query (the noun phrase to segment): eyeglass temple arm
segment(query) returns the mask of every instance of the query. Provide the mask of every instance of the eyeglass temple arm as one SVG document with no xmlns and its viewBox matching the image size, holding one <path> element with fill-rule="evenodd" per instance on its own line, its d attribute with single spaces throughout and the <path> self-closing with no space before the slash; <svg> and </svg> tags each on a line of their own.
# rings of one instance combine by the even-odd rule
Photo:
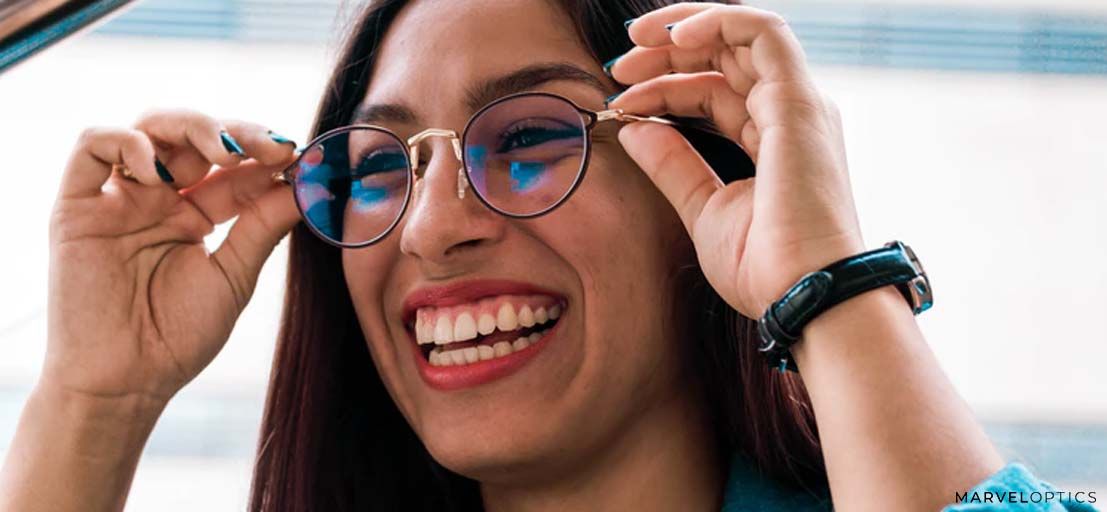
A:
<svg viewBox="0 0 1107 512">
<path fill-rule="evenodd" d="M 602 122 L 610 120 L 615 120 L 623 122 L 650 122 L 674 126 L 681 126 L 680 124 L 670 120 L 655 116 L 646 116 L 634 114 L 630 114 L 621 109 L 611 109 L 602 111 L 596 112 L 596 123 Z"/>
<path fill-rule="evenodd" d="M 593 113 L 597 116 L 593 124 L 605 121 L 614 120 L 625 122 L 640 122 L 638 121 L 650 122 L 667 125 L 677 128 L 697 131 L 712 135 L 730 139 L 724 134 L 719 132 L 717 128 L 700 126 L 695 124 L 682 123 L 655 116 L 649 116 L 627 113 L 621 109 L 613 109 Z M 745 151 L 741 144 L 736 142 L 741 148 Z"/>
</svg>

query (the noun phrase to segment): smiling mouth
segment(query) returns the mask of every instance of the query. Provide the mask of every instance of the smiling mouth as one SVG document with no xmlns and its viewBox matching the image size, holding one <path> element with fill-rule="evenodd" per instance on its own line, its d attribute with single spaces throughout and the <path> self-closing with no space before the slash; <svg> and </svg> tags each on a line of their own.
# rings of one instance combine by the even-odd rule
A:
<svg viewBox="0 0 1107 512">
<path fill-rule="evenodd" d="M 415 321 L 407 327 L 413 334 L 423 357 L 434 367 L 462 366 L 505 357 L 539 343 L 548 331 L 552 329 L 564 312 L 566 304 L 561 299 L 547 295 L 501 295 L 481 299 L 475 302 L 445 307 L 423 307 L 416 310 Z"/>
</svg>

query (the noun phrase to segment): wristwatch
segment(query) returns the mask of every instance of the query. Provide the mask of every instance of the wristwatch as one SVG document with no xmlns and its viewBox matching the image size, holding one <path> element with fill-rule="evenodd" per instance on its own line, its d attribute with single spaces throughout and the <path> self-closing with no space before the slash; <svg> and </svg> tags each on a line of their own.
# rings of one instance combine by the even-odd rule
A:
<svg viewBox="0 0 1107 512">
<path fill-rule="evenodd" d="M 930 308 L 934 302 L 931 287 L 922 265 L 910 247 L 900 241 L 893 241 L 881 248 L 839 260 L 818 271 L 805 275 L 778 300 L 769 306 L 758 322 L 758 330 L 761 340 L 759 351 L 763 353 L 771 366 L 783 371 L 787 370 L 798 371 L 789 349 L 799 341 L 803 327 L 818 315 L 837 304 L 867 291 L 889 285 L 895 285 L 916 315 Z"/>
</svg>

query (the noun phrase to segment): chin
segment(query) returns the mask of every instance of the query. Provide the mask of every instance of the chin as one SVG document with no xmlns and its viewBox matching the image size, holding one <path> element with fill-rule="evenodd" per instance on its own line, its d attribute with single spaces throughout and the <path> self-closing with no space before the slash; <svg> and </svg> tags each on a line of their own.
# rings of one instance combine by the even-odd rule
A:
<svg viewBox="0 0 1107 512">
<path fill-rule="evenodd" d="M 466 477 L 484 482 L 505 482 L 527 477 L 539 471 L 555 458 L 561 447 L 565 446 L 550 438 L 528 433 L 527 426 L 491 420 L 475 422 L 471 426 L 463 424 L 451 426 L 444 421 L 440 428 L 436 427 L 426 432 L 421 432 L 420 436 L 430 454 L 437 462 L 451 471 Z"/>
</svg>

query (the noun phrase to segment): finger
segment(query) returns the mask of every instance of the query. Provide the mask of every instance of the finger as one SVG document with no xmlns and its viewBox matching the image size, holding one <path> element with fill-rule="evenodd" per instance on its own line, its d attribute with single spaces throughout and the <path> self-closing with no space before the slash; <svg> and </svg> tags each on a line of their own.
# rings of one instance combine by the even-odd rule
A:
<svg viewBox="0 0 1107 512">
<path fill-rule="evenodd" d="M 200 181 L 210 170 L 213 164 L 225 167 L 237 165 L 246 157 L 241 146 L 224 128 L 221 122 L 207 115 L 189 110 L 163 110 L 150 112 L 141 116 L 135 124 L 135 128 L 144 132 L 155 142 L 161 160 L 172 175 L 176 186 L 187 187 Z"/>
<path fill-rule="evenodd" d="M 251 295 L 263 264 L 277 244 L 300 219 L 300 215 L 294 200 L 291 187 L 282 187 L 267 192 L 243 205 L 241 212 L 221 245 L 212 255 L 212 261 L 222 269 L 233 289 L 240 306 L 245 306 Z"/>
<path fill-rule="evenodd" d="M 717 71 L 693 74 L 675 74 L 663 76 L 632 86 L 608 104 L 608 108 L 619 108 L 631 113 L 651 115 L 672 114 L 684 117 L 699 117 L 712 120 L 722 133 L 733 140 L 743 145 L 742 136 L 743 129 L 750 119 L 746 105 L 746 98 L 733 90 L 725 78 Z"/>
<path fill-rule="evenodd" d="M 629 28 L 631 39 L 640 46 L 662 46 L 670 44 L 687 49 L 724 46 L 751 48 L 751 72 L 756 80 L 807 80 L 809 75 L 803 50 L 799 42 L 783 17 L 770 11 L 742 5 L 722 5 L 706 3 L 682 3 L 668 6 L 651 12 L 637 19 Z"/>
<path fill-rule="evenodd" d="M 244 150 L 246 155 L 267 165 L 275 165 L 285 162 L 294 157 L 294 153 L 297 146 L 294 142 L 274 133 L 266 127 L 259 124 L 235 120 L 224 120 L 223 125 Z"/>
<path fill-rule="evenodd" d="M 113 164 L 125 165 L 141 182 L 152 184 L 160 181 L 154 166 L 155 152 L 153 145 L 148 137 L 140 131 L 121 128 L 91 128 L 84 131 L 79 138 L 62 178 L 59 193 L 63 198 L 91 197 L 101 193 L 101 189 L 111 175 Z"/>
<path fill-rule="evenodd" d="M 682 48 L 696 48 L 722 45 L 749 48 L 752 70 L 755 79 L 767 81 L 809 81 L 809 75 L 805 54 L 798 40 L 783 17 L 772 12 L 747 6 L 728 5 L 701 12 L 676 23 L 668 32 L 673 44 Z"/>
<path fill-rule="evenodd" d="M 292 162 L 294 158 L 290 157 L 276 165 L 266 165 L 257 161 L 249 161 L 235 167 L 217 169 L 201 182 L 181 192 L 183 196 L 199 209 L 212 224 L 220 224 L 229 220 L 240 213 L 246 205 L 273 189 L 284 186 L 271 180 L 273 172 L 282 169 L 284 165 Z"/>
<path fill-rule="evenodd" d="M 618 137 L 626 151 L 674 207 L 690 235 L 695 236 L 694 229 L 697 220 L 711 196 L 724 186 L 701 156 L 682 135 L 670 126 L 641 122 L 627 125 L 620 129 Z"/>
<path fill-rule="evenodd" d="M 736 92 L 745 95 L 755 81 L 740 65 L 736 52 L 731 48 L 723 46 L 692 48 L 682 48 L 671 45 L 656 47 L 636 47 L 617 60 L 609 70 L 615 80 L 624 84 L 635 84 L 657 77 L 675 73 L 695 73 L 711 71 L 721 72 Z"/>
<path fill-rule="evenodd" d="M 639 46 L 646 47 L 657 47 L 671 45 L 672 41 L 666 26 L 719 6 L 715 3 L 682 2 L 673 4 L 654 10 L 635 19 L 627 29 L 632 42 Z"/>
</svg>

